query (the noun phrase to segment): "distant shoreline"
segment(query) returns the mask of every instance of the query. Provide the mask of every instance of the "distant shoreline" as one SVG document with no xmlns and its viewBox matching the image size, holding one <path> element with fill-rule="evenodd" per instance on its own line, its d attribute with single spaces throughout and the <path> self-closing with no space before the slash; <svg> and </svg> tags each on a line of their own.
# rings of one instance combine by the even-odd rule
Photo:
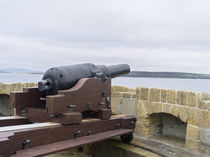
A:
<svg viewBox="0 0 210 157">
<path fill-rule="evenodd" d="M 190 73 L 174 72 L 156 72 L 140 71 L 132 71 L 128 74 L 123 76 L 124 77 L 130 77 L 147 78 L 168 78 L 185 79 L 210 79 L 210 74 L 202 74 Z"/>
<path fill-rule="evenodd" d="M 203 74 L 191 73 L 175 72 L 156 72 L 140 71 L 131 71 L 129 74 L 121 76 L 121 77 L 125 77 L 142 78 L 166 78 L 185 79 L 210 79 L 210 74 Z M 14 72 L 0 71 L 0 73 L 5 74 L 13 73 L 20 74 L 26 74 L 37 75 L 41 75 L 45 73 L 41 72 Z"/>
</svg>

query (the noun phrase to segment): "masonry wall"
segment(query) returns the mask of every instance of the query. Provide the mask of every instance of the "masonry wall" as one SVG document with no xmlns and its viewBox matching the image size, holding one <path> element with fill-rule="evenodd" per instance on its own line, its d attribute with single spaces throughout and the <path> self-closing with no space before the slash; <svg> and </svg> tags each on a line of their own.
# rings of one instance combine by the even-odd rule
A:
<svg viewBox="0 0 210 157">
<path fill-rule="evenodd" d="M 210 154 L 210 94 L 206 93 L 195 92 L 183 91 L 171 90 L 152 88 L 147 88 L 139 87 L 135 89 L 130 89 L 125 87 L 117 86 L 112 86 L 112 108 L 114 113 L 132 114 L 136 116 L 137 120 L 135 132 L 136 136 L 143 136 L 148 137 L 154 134 L 154 124 L 159 123 L 159 119 L 150 116 L 157 113 L 166 113 L 174 116 L 178 118 L 183 122 L 186 123 L 186 131 L 185 148 L 205 153 Z"/>
<path fill-rule="evenodd" d="M 12 115 L 13 113 L 13 109 L 8 106 L 10 97 L 9 96 L 11 91 L 22 91 L 23 88 L 28 87 L 32 87 L 37 86 L 37 83 L 20 83 L 8 84 L 4 84 L 0 83 L 0 116 L 7 115 Z"/>
</svg>

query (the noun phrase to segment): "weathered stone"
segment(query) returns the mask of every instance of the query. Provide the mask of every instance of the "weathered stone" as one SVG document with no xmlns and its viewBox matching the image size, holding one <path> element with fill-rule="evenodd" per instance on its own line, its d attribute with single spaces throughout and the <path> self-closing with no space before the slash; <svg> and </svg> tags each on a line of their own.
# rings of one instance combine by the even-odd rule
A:
<svg viewBox="0 0 210 157">
<path fill-rule="evenodd" d="M 152 88 L 151 88 L 149 92 L 149 101 L 153 101 L 160 102 L 160 96 L 161 98 L 160 89 Z"/>
<path fill-rule="evenodd" d="M 209 155 L 210 157 L 210 146 L 203 145 L 202 142 L 200 146 L 200 151 Z"/>
<path fill-rule="evenodd" d="M 164 103 L 166 102 L 167 90 L 163 89 L 161 89 L 161 102 L 165 102 Z"/>
<path fill-rule="evenodd" d="M 189 117 L 189 111 L 190 113 L 189 107 L 181 106 L 180 109 L 178 116 L 182 121 L 186 123 Z"/>
<path fill-rule="evenodd" d="M 116 99 L 115 101 L 116 98 L 115 97 L 111 97 L 111 105 L 112 113 L 115 113 L 116 111 L 115 106 L 116 108 L 117 103 L 116 105 Z"/>
<path fill-rule="evenodd" d="M 142 102 L 147 113 L 148 114 L 152 114 L 154 112 L 154 108 L 153 107 L 152 102 L 148 101 L 142 101 Z"/>
<path fill-rule="evenodd" d="M 137 87 L 136 90 L 136 98 L 140 98 L 140 95 L 141 87 Z"/>
<path fill-rule="evenodd" d="M 131 94 L 131 98 L 138 98 L 137 95 L 138 94 Z"/>
<path fill-rule="evenodd" d="M 162 106 L 162 112 L 167 113 L 169 113 L 170 115 L 172 106 L 171 104 L 163 103 Z"/>
<path fill-rule="evenodd" d="M 135 99 L 123 98 L 121 100 L 122 103 L 120 104 L 116 104 L 120 107 L 115 107 L 115 112 L 119 114 L 132 115 L 136 116 L 137 118 L 137 101 L 139 100 Z"/>
<path fill-rule="evenodd" d="M 201 112 L 198 110 L 194 108 L 189 108 L 189 114 L 188 123 L 192 125 L 199 126 Z"/>
<path fill-rule="evenodd" d="M 192 107 L 196 107 L 196 93 L 192 92 L 187 92 L 186 94 L 187 100 L 187 104 L 185 105 Z"/>
<path fill-rule="evenodd" d="M 130 88 L 129 87 L 129 92 L 132 93 L 136 93 L 136 89 Z"/>
<path fill-rule="evenodd" d="M 122 93 L 122 97 L 125 98 L 131 98 L 131 94 L 129 93 Z"/>
<path fill-rule="evenodd" d="M 176 104 L 176 91 L 174 90 L 168 90 L 167 95 L 167 102 L 172 104 Z"/>
<path fill-rule="evenodd" d="M 199 126 L 203 128 L 208 128 L 208 111 L 204 110 L 200 110 L 200 115 L 199 122 Z"/>
<path fill-rule="evenodd" d="M 154 102 L 152 103 L 153 107 L 154 113 L 158 113 L 162 112 L 162 103 L 158 103 Z"/>
<path fill-rule="evenodd" d="M 113 95 L 111 96 L 121 98 L 122 97 L 122 93 L 113 93 Z"/>
<path fill-rule="evenodd" d="M 208 127 L 210 130 L 210 111 L 208 111 Z"/>
<path fill-rule="evenodd" d="M 181 106 L 177 105 L 172 105 L 171 112 L 171 114 L 175 116 L 176 117 L 178 117 L 178 115 L 180 111 Z"/>
<path fill-rule="evenodd" d="M 114 90 L 114 92 L 129 92 L 131 90 L 129 88 L 122 86 L 113 86 Z"/>
<path fill-rule="evenodd" d="M 207 146 L 210 146 L 210 129 L 205 129 L 201 128 L 200 131 L 200 139 L 201 143 Z"/>
<path fill-rule="evenodd" d="M 144 106 L 141 100 L 138 100 L 137 105 L 137 109 L 138 117 L 148 117 L 148 115 Z"/>
<path fill-rule="evenodd" d="M 140 93 L 140 99 L 143 100 L 148 100 L 149 94 L 149 89 L 147 88 L 141 88 Z"/>
<path fill-rule="evenodd" d="M 210 110 L 210 101 L 208 101 L 206 102 L 208 110 L 209 112 Z"/>
<path fill-rule="evenodd" d="M 210 94 L 206 93 L 202 93 L 202 100 L 210 100 Z"/>
<path fill-rule="evenodd" d="M 151 135 L 151 130 L 152 132 L 151 127 L 143 127 L 143 124 L 140 122 L 136 122 L 135 134 L 138 135 L 143 136 L 147 136 Z"/>
<path fill-rule="evenodd" d="M 198 108 L 203 109 L 208 109 L 208 101 L 202 101 L 199 105 L 198 103 Z"/>
<path fill-rule="evenodd" d="M 189 112 L 188 115 L 189 113 L 188 123 L 193 125 L 205 128 L 209 127 L 208 126 L 208 111 L 196 109 L 194 108 L 189 108 Z"/>
<path fill-rule="evenodd" d="M 184 91 L 177 91 L 177 104 L 184 105 L 186 105 L 186 92 Z"/>
<path fill-rule="evenodd" d="M 188 124 L 187 126 L 186 133 L 186 137 L 196 140 L 200 140 L 200 131 L 199 127 Z"/>
<path fill-rule="evenodd" d="M 23 84 L 19 83 L 9 84 L 4 84 L 0 83 L 0 94 L 10 94 L 11 91 L 22 91 L 23 88 L 28 87 L 33 87 L 37 86 L 37 83 L 21 83 Z"/>
<path fill-rule="evenodd" d="M 202 93 L 198 92 L 196 92 L 196 105 L 197 109 L 198 107 L 202 102 L 203 101 L 202 98 Z"/>
<path fill-rule="evenodd" d="M 111 92 L 114 93 L 115 91 L 115 90 L 114 86 L 111 86 Z"/>
<path fill-rule="evenodd" d="M 186 138 L 185 145 L 185 147 L 192 150 L 199 151 L 200 147 L 200 140 L 195 140 L 188 138 Z"/>
</svg>

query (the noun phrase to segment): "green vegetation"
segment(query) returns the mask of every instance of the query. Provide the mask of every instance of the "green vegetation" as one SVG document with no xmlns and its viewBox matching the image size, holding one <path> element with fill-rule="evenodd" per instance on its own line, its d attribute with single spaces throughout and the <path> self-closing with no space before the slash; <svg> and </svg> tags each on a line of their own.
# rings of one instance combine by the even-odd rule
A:
<svg viewBox="0 0 210 157">
<path fill-rule="evenodd" d="M 190 73 L 174 72 L 155 72 L 139 71 L 131 71 L 129 74 L 124 76 L 125 77 L 136 77 L 153 78 L 175 78 L 192 79 L 210 79 L 210 74 L 202 74 Z"/>
</svg>

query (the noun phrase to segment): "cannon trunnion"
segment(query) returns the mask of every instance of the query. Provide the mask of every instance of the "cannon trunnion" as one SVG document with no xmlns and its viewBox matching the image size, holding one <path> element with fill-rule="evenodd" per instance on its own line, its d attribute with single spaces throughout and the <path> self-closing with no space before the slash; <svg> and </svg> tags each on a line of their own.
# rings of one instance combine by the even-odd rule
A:
<svg viewBox="0 0 210 157">
<path fill-rule="evenodd" d="M 121 136 L 122 142 L 128 143 L 132 140 L 132 136 L 135 126 L 136 119 L 134 116 L 124 115 L 113 115 L 111 112 L 111 77 L 107 77 L 108 73 L 104 76 L 103 70 L 95 73 L 94 77 L 81 78 L 75 82 L 73 86 L 67 89 L 60 89 L 61 86 L 56 86 L 57 89 L 56 94 L 49 93 L 44 90 L 40 90 L 38 87 L 34 88 L 24 88 L 22 92 L 12 92 L 10 95 L 10 106 L 14 108 L 15 114 L 17 116 L 0 118 L 0 156 L 6 157 L 9 156 L 16 157 L 41 156 L 71 148 L 80 146 L 87 144 L 104 140 L 117 136 Z M 118 66 L 111 67 L 109 71 L 109 76 L 116 76 L 120 74 L 127 73 L 129 68 L 125 65 L 119 65 L 125 68 L 120 71 Z M 40 88 L 44 89 L 43 85 L 46 83 L 44 79 Z M 105 68 L 105 72 L 107 72 L 104 65 L 101 69 Z M 47 86 L 46 89 L 50 89 Z"/>
</svg>

